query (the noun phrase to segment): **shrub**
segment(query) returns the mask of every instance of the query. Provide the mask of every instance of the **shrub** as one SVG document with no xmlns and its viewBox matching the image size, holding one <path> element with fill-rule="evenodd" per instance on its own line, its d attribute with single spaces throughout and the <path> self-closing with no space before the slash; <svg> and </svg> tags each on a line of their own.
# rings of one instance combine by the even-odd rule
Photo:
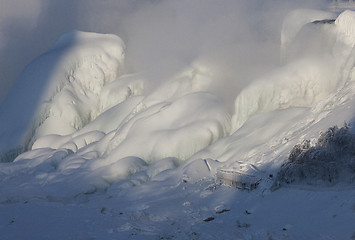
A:
<svg viewBox="0 0 355 240">
<path fill-rule="evenodd" d="M 345 124 L 341 129 L 336 126 L 329 128 L 326 132 L 321 133 L 316 143 L 312 145 L 309 140 L 305 140 L 293 147 L 286 162 L 282 166 L 275 180 L 273 187 L 277 187 L 283 184 L 304 184 L 316 186 L 332 186 L 339 183 L 352 184 L 355 182 L 355 135 L 349 131 L 349 127 Z"/>
</svg>

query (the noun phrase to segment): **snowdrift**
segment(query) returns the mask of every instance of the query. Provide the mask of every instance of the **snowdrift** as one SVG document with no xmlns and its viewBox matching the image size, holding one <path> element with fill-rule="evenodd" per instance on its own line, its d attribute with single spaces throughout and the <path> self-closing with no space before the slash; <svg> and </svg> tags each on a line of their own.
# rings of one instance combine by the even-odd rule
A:
<svg viewBox="0 0 355 240">
<path fill-rule="evenodd" d="M 142 75 L 124 73 L 124 45 L 121 39 L 115 36 L 74 31 L 63 35 L 48 52 L 34 60 L 23 72 L 6 99 L 0 107 L 0 147 L 1 161 L 0 168 L 0 201 L 15 201 L 26 198 L 70 199 L 88 193 L 136 186 L 151 180 L 161 181 L 174 175 L 176 179 L 192 179 L 196 181 L 205 177 L 213 177 L 218 169 L 226 169 L 252 175 L 259 179 L 276 174 L 291 149 L 300 139 L 318 137 L 318 132 L 336 124 L 340 126 L 345 120 L 352 127 L 355 114 L 354 101 L 355 33 L 355 13 L 347 10 L 338 16 L 330 13 L 306 11 L 296 12 L 296 16 L 309 16 L 305 18 L 292 17 L 292 31 L 285 27 L 282 33 L 282 50 L 288 58 L 284 65 L 262 78 L 255 81 L 236 97 L 234 113 L 229 113 L 225 103 L 217 96 L 207 91 L 214 80 L 208 69 L 197 61 L 160 85 L 153 92 L 146 89 L 147 81 Z M 304 41 L 303 33 L 310 29 L 314 33 L 308 37 L 327 39 L 327 43 L 321 45 L 322 53 L 305 51 L 296 56 L 286 51 L 293 51 L 302 45 L 292 44 L 296 41 Z M 320 21 L 332 17 L 336 18 L 335 22 Z M 260 187 L 267 187 L 268 182 L 261 182 Z M 284 26 L 291 25 L 288 19 Z"/>
</svg>

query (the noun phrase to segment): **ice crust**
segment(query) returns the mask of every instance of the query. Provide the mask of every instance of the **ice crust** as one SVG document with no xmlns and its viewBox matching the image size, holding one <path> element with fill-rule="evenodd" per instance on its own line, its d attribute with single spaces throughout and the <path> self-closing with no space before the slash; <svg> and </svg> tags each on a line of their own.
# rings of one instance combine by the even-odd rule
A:
<svg viewBox="0 0 355 240">
<path fill-rule="evenodd" d="M 345 10 L 329 27 L 320 29 L 322 35 L 330 38 L 326 53 L 320 57 L 313 54 L 296 58 L 252 83 L 237 96 L 235 102 L 235 110 L 231 115 L 222 99 L 208 91 L 213 78 L 207 67 L 197 61 L 158 86 L 152 92 L 146 89 L 148 82 L 141 74 L 126 74 L 124 67 L 125 48 L 121 39 L 117 36 L 74 31 L 63 35 L 48 52 L 35 59 L 23 72 L 6 99 L 0 106 L 0 145 L 1 161 L 11 163 L 0 163 L 0 202 L 13 201 L 25 198 L 73 199 L 80 195 L 103 191 L 114 192 L 150 181 L 163 181 L 170 178 L 195 182 L 205 177 L 213 177 L 217 169 L 221 167 L 259 174 L 275 173 L 282 163 L 284 157 L 296 142 L 305 136 L 314 137 L 321 130 L 346 121 L 352 124 L 355 111 L 353 106 L 355 53 L 353 49 L 355 36 L 354 24 L 355 12 Z M 337 17 L 332 13 L 308 11 L 294 12 L 286 21 L 284 30 L 282 34 L 282 51 L 287 52 L 293 39 L 297 39 L 303 28 L 312 21 Z"/>
</svg>

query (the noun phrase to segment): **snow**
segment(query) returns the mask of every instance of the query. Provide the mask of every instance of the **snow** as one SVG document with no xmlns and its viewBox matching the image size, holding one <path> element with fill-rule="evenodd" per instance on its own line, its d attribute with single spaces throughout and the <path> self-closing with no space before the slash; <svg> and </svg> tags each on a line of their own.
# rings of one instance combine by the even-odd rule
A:
<svg viewBox="0 0 355 240">
<path fill-rule="evenodd" d="M 295 38 L 302 28 L 309 23 L 316 21 L 323 20 L 329 20 L 334 19 L 338 16 L 335 13 L 324 11 L 309 9 L 296 9 L 288 14 L 283 22 L 281 34 L 281 57 L 284 61 L 287 56 L 287 50 L 293 42 Z"/>
<path fill-rule="evenodd" d="M 278 71 L 276 71 L 268 76 L 255 82 L 243 90 L 238 96 L 235 101 L 235 113 L 232 121 L 234 130 L 237 130 L 250 116 L 258 113 L 293 107 L 311 107 L 329 95 L 337 85 L 335 73 L 331 65 L 335 63 L 328 58 L 322 58 L 320 59 L 303 59 L 300 61 L 293 62 L 287 65 Z"/>
<path fill-rule="evenodd" d="M 339 34 L 341 34 L 341 39 L 342 37 L 343 41 L 350 45 L 352 45 L 355 32 L 354 17 L 353 12 L 349 10 L 347 10 L 342 13 L 339 16 L 336 20 L 335 25 L 336 23 Z"/>
<path fill-rule="evenodd" d="M 281 36 L 281 49 L 285 55 L 302 45 L 304 29 L 312 29 L 330 41 L 321 46 L 322 54 L 304 50 L 303 54 L 288 58 L 284 64 L 250 83 L 235 99 L 234 110 L 230 112 L 224 101 L 211 90 L 215 75 L 198 59 L 175 75 L 151 89 L 152 83 L 141 73 L 130 73 L 125 67 L 125 45 L 119 37 L 112 35 L 74 31 L 64 34 L 50 49 L 27 66 L 0 107 L 0 229 L 3 239 L 229 239 L 354 239 L 355 203 L 354 182 L 323 188 L 304 186 L 290 186 L 271 191 L 274 179 L 294 145 L 306 139 L 315 140 L 324 131 L 335 125 L 342 126 L 346 121 L 354 134 L 355 101 L 353 97 L 355 92 L 354 11 L 345 11 L 338 16 L 333 13 L 310 10 L 297 10 L 286 18 Z M 216 176 L 218 172 L 239 173 L 239 181 L 258 181 L 257 187 L 251 191 L 221 185 Z M 335 23 L 316 23 L 330 26 L 313 28 L 313 20 L 327 20 L 336 17 Z M 301 41 L 297 47 L 294 40 Z"/>
<path fill-rule="evenodd" d="M 35 139 L 48 134 L 57 134 L 64 135 L 72 133 L 81 128 L 97 116 L 100 112 L 97 96 L 104 84 L 113 81 L 119 74 L 124 55 L 124 46 L 122 40 L 116 36 L 74 31 L 62 36 L 49 51 L 39 57 L 25 69 L 0 107 L 1 145 L 0 152 L 2 161 L 10 160 L 4 157 L 10 151 L 21 152 L 30 148 Z"/>
</svg>

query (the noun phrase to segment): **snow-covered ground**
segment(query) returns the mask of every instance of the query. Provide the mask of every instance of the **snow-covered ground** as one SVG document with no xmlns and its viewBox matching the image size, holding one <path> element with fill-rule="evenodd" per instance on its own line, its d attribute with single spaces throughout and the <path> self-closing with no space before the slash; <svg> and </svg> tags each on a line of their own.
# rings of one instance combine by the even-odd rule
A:
<svg viewBox="0 0 355 240">
<path fill-rule="evenodd" d="M 281 34 L 281 55 L 282 65 L 254 81 L 236 96 L 232 113 L 222 98 L 213 91 L 214 75 L 209 64 L 198 59 L 171 78 L 152 89 L 143 73 L 129 73 L 125 64 L 126 47 L 118 36 L 77 31 L 67 32 L 47 51 L 27 66 L 0 107 L 0 239 L 355 239 L 355 177 L 350 176 L 354 181 L 337 183 L 329 187 L 297 184 L 283 185 L 277 189 L 271 188 L 282 164 L 286 161 L 293 146 L 305 140 L 315 141 L 321 132 L 336 125 L 340 127 L 345 123 L 350 126 L 350 134 L 354 134 L 355 98 L 355 12 L 348 10 L 339 13 L 303 9 L 292 12 L 285 19 Z M 223 185 L 215 175 L 222 170 L 231 172 L 243 177 L 235 178 L 248 184 L 258 178 L 257 188 L 251 191 Z M 349 161 L 355 161 L 355 155 Z"/>
</svg>

